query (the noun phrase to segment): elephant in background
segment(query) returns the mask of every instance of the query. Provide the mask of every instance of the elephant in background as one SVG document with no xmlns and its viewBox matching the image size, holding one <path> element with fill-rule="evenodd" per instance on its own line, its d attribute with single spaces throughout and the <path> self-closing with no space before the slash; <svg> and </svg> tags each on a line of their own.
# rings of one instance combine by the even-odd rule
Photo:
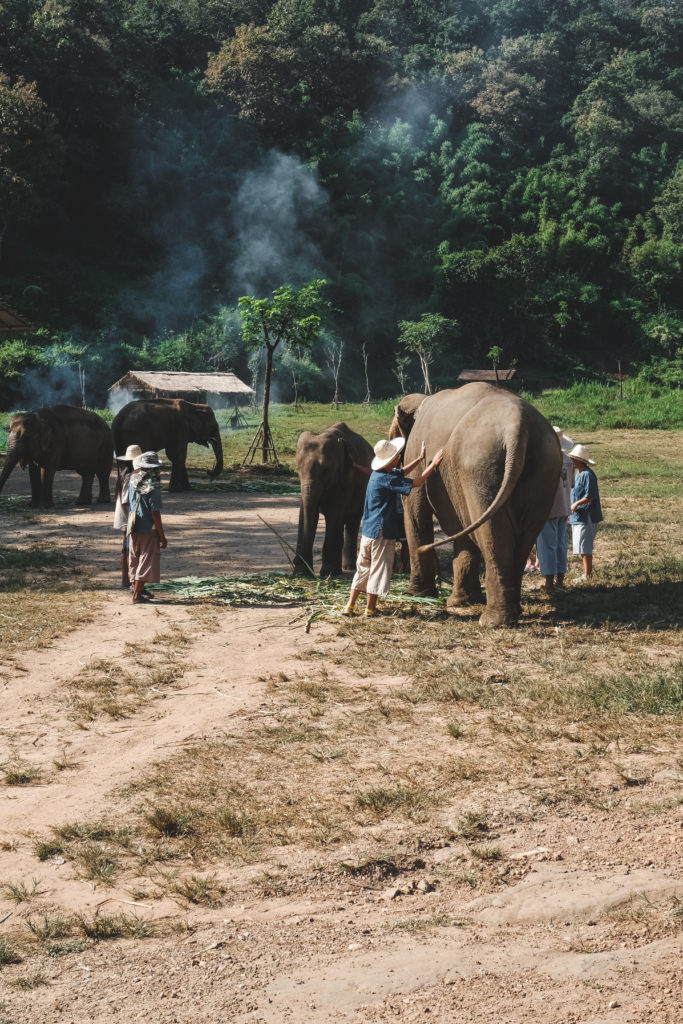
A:
<svg viewBox="0 0 683 1024">
<path fill-rule="evenodd" d="M 307 573 L 313 571 L 313 546 L 320 514 L 324 514 L 326 525 L 322 554 L 321 576 L 339 576 L 343 569 L 355 569 L 358 533 L 361 521 L 368 476 L 353 467 L 353 463 L 369 467 L 374 454 L 372 447 L 365 439 L 341 421 L 318 433 L 303 431 L 297 442 L 296 461 L 301 487 L 301 500 L 295 561 L 295 571 Z"/>
<path fill-rule="evenodd" d="M 484 626 L 500 626 L 515 623 L 521 613 L 521 587 L 524 566 L 535 539 L 545 522 L 553 500 L 561 468 L 561 454 L 557 436 L 548 422 L 531 404 L 493 385 L 475 383 L 424 398 L 417 406 L 412 395 L 397 405 L 389 437 L 407 436 L 405 459 L 408 463 L 418 456 L 424 440 L 428 459 L 441 447 L 445 458 L 428 480 L 404 499 L 406 532 L 411 554 L 411 593 L 435 595 L 433 547 L 453 541 L 453 589 L 447 603 L 450 609 L 483 602 L 479 571 L 482 555 L 485 562 L 486 608 L 479 621 Z M 434 545 L 434 516 L 448 537 Z"/>
<path fill-rule="evenodd" d="M 13 415 L 8 428 L 8 454 L 0 479 L 0 492 L 17 463 L 24 469 L 28 466 L 31 489 L 31 507 L 53 506 L 53 484 L 55 472 L 61 470 L 71 470 L 80 474 L 82 482 L 76 505 L 91 505 L 93 480 L 97 475 L 99 486 L 98 503 L 108 503 L 110 499 L 109 480 L 113 459 L 113 443 L 111 429 L 97 413 L 64 404 Z"/>
<path fill-rule="evenodd" d="M 209 405 L 191 403 L 181 399 L 157 399 L 131 401 L 119 411 L 112 423 L 112 430 L 116 452 L 121 453 L 131 444 L 139 444 L 143 451 L 165 451 L 171 465 L 169 491 L 183 491 L 191 489 L 186 467 L 188 442 L 212 447 L 215 457 L 215 466 L 209 473 L 210 480 L 216 477 L 223 471 L 223 454 L 219 428 L 214 412 Z"/>
</svg>

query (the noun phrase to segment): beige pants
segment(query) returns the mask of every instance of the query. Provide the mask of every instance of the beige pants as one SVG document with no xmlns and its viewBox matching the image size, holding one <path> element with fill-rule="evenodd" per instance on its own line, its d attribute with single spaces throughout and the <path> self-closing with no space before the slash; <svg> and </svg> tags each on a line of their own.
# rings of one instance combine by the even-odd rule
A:
<svg viewBox="0 0 683 1024">
<path fill-rule="evenodd" d="M 158 532 L 154 531 L 150 535 L 131 533 L 129 539 L 129 577 L 131 581 L 140 580 L 150 583 L 156 583 L 160 581 L 160 544 Z"/>
<path fill-rule="evenodd" d="M 395 557 L 395 539 L 385 539 L 380 535 L 377 539 L 362 536 L 357 561 L 357 568 L 350 589 L 385 597 L 389 592 Z"/>
</svg>

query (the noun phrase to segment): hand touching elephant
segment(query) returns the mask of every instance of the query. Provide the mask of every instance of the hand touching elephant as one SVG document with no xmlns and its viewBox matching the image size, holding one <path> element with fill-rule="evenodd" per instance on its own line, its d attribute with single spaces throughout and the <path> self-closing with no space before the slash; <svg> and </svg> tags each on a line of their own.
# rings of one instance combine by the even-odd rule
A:
<svg viewBox="0 0 683 1024">
<path fill-rule="evenodd" d="M 390 436 L 407 435 L 406 463 L 416 457 L 424 441 L 428 453 L 444 448 L 444 462 L 422 488 L 413 490 L 405 500 L 405 527 L 411 554 L 411 592 L 424 595 L 435 594 L 434 563 L 434 515 L 449 537 L 438 544 L 454 542 L 454 586 L 447 605 L 453 608 L 482 602 L 483 598 L 479 577 L 480 558 L 485 562 L 486 609 L 480 618 L 481 625 L 496 626 L 514 623 L 521 613 L 521 580 L 526 559 L 551 507 L 560 471 L 561 453 L 555 432 L 545 418 L 530 404 L 496 386 L 477 383 L 433 395 L 416 404 L 411 395 L 397 406 Z"/>
</svg>

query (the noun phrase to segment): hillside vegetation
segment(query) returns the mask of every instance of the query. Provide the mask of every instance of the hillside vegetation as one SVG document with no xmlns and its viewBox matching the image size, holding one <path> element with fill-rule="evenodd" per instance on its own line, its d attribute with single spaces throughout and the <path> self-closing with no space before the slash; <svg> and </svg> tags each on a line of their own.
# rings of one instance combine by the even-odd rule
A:
<svg viewBox="0 0 683 1024">
<path fill-rule="evenodd" d="M 363 345 L 374 397 L 394 393 L 397 325 L 434 312 L 457 323 L 457 331 L 435 365 L 436 383 L 467 365 L 487 365 L 490 348 L 500 348 L 502 363 L 537 368 L 559 384 L 625 364 L 652 365 L 661 382 L 681 383 L 674 368 L 683 338 L 680 285 L 683 238 L 682 91 L 683 16 L 679 4 L 607 0 L 239 0 L 206 4 L 195 0 L 8 0 L 0 6 L 0 294 L 41 329 L 31 340 L 8 339 L 0 349 L 4 407 L 53 386 L 64 395 L 74 390 L 74 368 L 85 371 L 90 402 L 102 403 L 107 387 L 128 368 L 232 369 L 249 379 L 258 369 L 243 348 L 235 307 L 239 295 L 267 295 L 280 285 L 324 277 L 333 312 L 310 358 L 300 360 L 301 389 L 310 397 L 329 397 L 329 350 L 342 343 L 346 398 L 363 397 Z M 280 387 L 287 398 L 291 374 L 283 368 Z M 416 366 L 408 366 L 409 386 L 420 384 Z"/>
</svg>

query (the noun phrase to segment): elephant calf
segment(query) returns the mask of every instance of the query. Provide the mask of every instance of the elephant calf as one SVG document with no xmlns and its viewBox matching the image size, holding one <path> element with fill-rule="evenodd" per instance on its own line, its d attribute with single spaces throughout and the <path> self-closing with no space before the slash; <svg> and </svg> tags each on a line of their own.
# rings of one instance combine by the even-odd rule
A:
<svg viewBox="0 0 683 1024">
<path fill-rule="evenodd" d="M 326 525 L 322 556 L 321 576 L 339 576 L 343 569 L 355 569 L 358 536 L 368 476 L 353 467 L 353 463 L 369 467 L 373 456 L 373 449 L 363 437 L 353 431 L 342 421 L 318 433 L 305 431 L 299 436 L 296 452 L 296 460 L 301 486 L 301 501 L 295 563 L 295 570 L 301 572 L 313 572 L 313 545 L 320 514 L 324 514 Z"/>
<path fill-rule="evenodd" d="M 81 408 L 65 405 L 57 405 L 11 416 L 8 432 L 8 455 L 0 479 L 0 492 L 17 462 L 23 468 L 28 467 L 31 486 L 31 507 L 53 506 L 53 484 L 55 472 L 59 470 L 73 470 L 81 475 L 82 483 L 76 505 L 91 505 L 93 480 L 97 475 L 99 486 L 98 503 L 110 502 L 109 479 L 113 461 L 113 443 L 111 429 L 99 415 Z"/>
</svg>

